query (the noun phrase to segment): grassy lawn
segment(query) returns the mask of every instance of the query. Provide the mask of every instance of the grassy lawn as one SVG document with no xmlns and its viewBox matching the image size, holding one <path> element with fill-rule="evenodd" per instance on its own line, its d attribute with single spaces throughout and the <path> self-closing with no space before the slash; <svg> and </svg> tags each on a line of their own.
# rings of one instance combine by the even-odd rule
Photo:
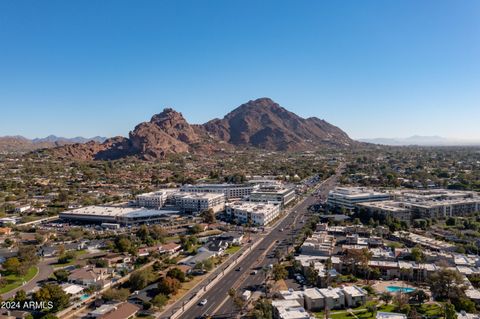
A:
<svg viewBox="0 0 480 319">
<path fill-rule="evenodd" d="M 429 316 L 442 316 L 443 314 L 443 308 L 437 304 L 423 304 L 418 308 L 418 312 L 424 315 Z"/>
<path fill-rule="evenodd" d="M 0 288 L 0 294 L 6 293 L 18 287 L 22 286 L 23 282 L 27 282 L 34 278 L 38 272 L 38 267 L 34 266 L 30 268 L 25 276 L 10 275 L 4 276 L 3 277 L 7 282 L 7 283 L 4 287 Z"/>
<path fill-rule="evenodd" d="M 329 318 L 336 319 L 355 319 L 356 315 L 359 319 L 371 319 L 375 317 L 373 313 L 368 311 L 364 305 L 360 307 L 351 309 L 355 315 L 353 316 L 345 310 L 334 310 L 330 311 Z M 378 308 L 377 311 L 382 312 L 393 312 L 395 306 L 390 304 L 391 305 L 383 305 Z M 324 313 L 322 312 L 315 313 L 316 318 L 324 318 Z"/>
<path fill-rule="evenodd" d="M 73 265 L 76 263 L 78 258 L 83 255 L 87 254 L 87 251 L 85 250 L 79 250 L 81 251 L 76 251 L 76 254 L 74 260 L 73 258 L 70 262 L 59 264 L 61 263 L 54 264 L 53 267 L 56 268 L 64 267 L 68 266 Z"/>
<path fill-rule="evenodd" d="M 240 247 L 242 246 L 232 246 L 228 247 L 225 251 L 226 254 L 233 254 L 242 248 Z"/>
</svg>

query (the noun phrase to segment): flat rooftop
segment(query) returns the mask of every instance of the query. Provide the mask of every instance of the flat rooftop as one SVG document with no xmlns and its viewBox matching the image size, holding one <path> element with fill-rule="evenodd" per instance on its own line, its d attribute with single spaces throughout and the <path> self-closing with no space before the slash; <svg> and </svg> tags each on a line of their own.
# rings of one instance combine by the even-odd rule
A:
<svg viewBox="0 0 480 319">
<path fill-rule="evenodd" d="M 126 207 L 99 206 L 87 206 L 85 207 L 79 208 L 72 210 L 61 212 L 62 215 L 70 215 L 74 216 L 79 215 L 83 216 L 100 217 L 102 216 L 107 217 L 128 217 L 126 218 L 143 217 L 165 215 L 178 214 L 180 211 L 172 210 L 154 210 L 142 208 Z"/>
<path fill-rule="evenodd" d="M 175 198 L 195 199 L 215 199 L 220 197 L 224 197 L 224 194 L 222 193 L 202 192 L 203 193 L 193 192 L 180 192 L 176 194 L 175 193 Z"/>
</svg>

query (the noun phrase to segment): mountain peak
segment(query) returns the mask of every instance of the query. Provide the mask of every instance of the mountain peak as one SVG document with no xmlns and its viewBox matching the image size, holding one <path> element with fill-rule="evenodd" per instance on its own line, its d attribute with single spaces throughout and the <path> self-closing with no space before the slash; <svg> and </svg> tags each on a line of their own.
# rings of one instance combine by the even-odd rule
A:
<svg viewBox="0 0 480 319">
<path fill-rule="evenodd" d="M 190 125 L 180 113 L 171 108 L 166 108 L 160 113 L 153 115 L 150 121 L 138 124 L 129 134 L 128 138 L 116 140 L 109 140 L 102 144 L 84 146 L 82 152 L 82 146 L 71 146 L 68 150 L 67 155 L 84 153 L 83 158 L 106 159 L 132 155 L 147 160 L 162 158 L 171 153 L 204 152 L 210 152 L 228 147 L 254 147 L 268 150 L 287 151 L 306 150 L 324 146 L 350 146 L 353 142 L 343 131 L 327 122 L 316 118 L 305 119 L 287 110 L 268 97 L 262 97 L 245 103 L 236 108 L 221 119 L 214 119 L 202 125 Z"/>
</svg>

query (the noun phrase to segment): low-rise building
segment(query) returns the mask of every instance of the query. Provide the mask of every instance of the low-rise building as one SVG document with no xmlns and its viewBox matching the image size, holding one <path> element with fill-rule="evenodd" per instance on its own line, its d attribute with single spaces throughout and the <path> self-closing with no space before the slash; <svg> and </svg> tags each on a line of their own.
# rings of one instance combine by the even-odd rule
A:
<svg viewBox="0 0 480 319">
<path fill-rule="evenodd" d="M 412 218 L 412 214 L 411 209 L 408 204 L 402 202 L 389 200 L 379 201 L 372 202 L 358 203 L 357 206 L 361 209 L 363 209 L 374 216 L 380 216 L 384 218 L 394 218 L 398 220 L 403 221 L 410 223 Z"/>
<path fill-rule="evenodd" d="M 178 192 L 178 189 L 163 189 L 165 190 L 160 190 L 153 192 L 148 193 L 140 194 L 136 196 L 135 204 L 139 207 L 154 208 L 160 208 L 164 206 L 167 202 L 174 194 Z"/>
<path fill-rule="evenodd" d="M 301 247 L 302 254 L 309 255 L 313 255 L 328 256 L 332 255 L 335 247 L 336 241 L 335 237 L 331 235 L 324 231 L 320 231 L 313 233 L 313 235 L 305 240 Z"/>
<path fill-rule="evenodd" d="M 294 188 L 289 188 L 279 185 L 263 185 L 257 189 L 252 192 L 249 197 L 249 201 L 253 202 L 270 203 L 280 204 L 283 207 L 288 204 L 294 200 L 296 196 Z"/>
<path fill-rule="evenodd" d="M 301 304 L 294 300 L 272 300 L 273 315 L 274 319 L 313 319 L 313 317 L 305 310 Z"/>
<path fill-rule="evenodd" d="M 185 212 L 201 212 L 206 210 L 211 209 L 215 212 L 218 212 L 223 210 L 225 206 L 225 197 L 223 193 L 205 193 L 183 192 L 179 192 L 174 195 L 175 200 L 175 204 L 177 208 Z"/>
<path fill-rule="evenodd" d="M 225 199 L 229 200 L 234 199 L 241 199 L 246 197 L 250 195 L 254 190 L 258 188 L 258 185 L 252 183 L 246 184 L 231 184 L 226 183 L 222 184 L 200 184 L 192 185 L 188 184 L 181 186 L 180 190 L 183 192 L 198 193 L 217 193 L 224 194 Z"/>
<path fill-rule="evenodd" d="M 327 204 L 330 208 L 344 209 L 350 211 L 352 211 L 358 204 L 366 202 L 382 201 L 389 200 L 391 196 L 385 193 L 375 191 L 372 189 L 360 187 L 337 187 L 328 193 Z"/>
<path fill-rule="evenodd" d="M 109 276 L 108 272 L 106 268 L 86 267 L 82 268 L 76 269 L 68 276 L 68 282 L 74 283 L 85 286 L 89 286 L 97 283 L 105 279 Z"/>
<path fill-rule="evenodd" d="M 178 211 L 164 210 L 158 210 L 141 208 L 112 206 L 87 206 L 82 208 L 61 212 L 59 215 L 60 219 L 70 221 L 89 223 L 125 225 L 135 225 L 147 223 L 157 223 L 171 215 L 178 214 Z"/>
<path fill-rule="evenodd" d="M 277 218 L 280 212 L 280 206 L 275 204 L 246 202 L 242 201 L 243 202 L 238 202 L 230 203 L 226 205 L 226 214 L 242 223 L 247 223 L 251 222 L 252 224 L 261 226 L 266 225 L 273 221 L 276 217 Z"/>
<path fill-rule="evenodd" d="M 377 312 L 376 317 L 376 319 L 407 319 L 407 317 L 406 315 L 401 313 L 383 312 Z"/>
</svg>

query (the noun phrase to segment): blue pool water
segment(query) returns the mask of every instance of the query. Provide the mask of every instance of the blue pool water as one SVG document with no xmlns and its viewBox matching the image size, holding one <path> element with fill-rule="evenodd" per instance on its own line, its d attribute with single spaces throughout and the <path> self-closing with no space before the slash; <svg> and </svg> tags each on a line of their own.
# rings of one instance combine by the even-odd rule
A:
<svg viewBox="0 0 480 319">
<path fill-rule="evenodd" d="M 86 300 L 89 296 L 88 294 L 85 294 L 81 296 L 80 299 L 82 301 Z"/>
<path fill-rule="evenodd" d="M 386 289 L 389 292 L 395 292 L 410 293 L 416 290 L 415 289 L 415 288 L 406 287 L 394 286 L 387 286 Z"/>
</svg>

